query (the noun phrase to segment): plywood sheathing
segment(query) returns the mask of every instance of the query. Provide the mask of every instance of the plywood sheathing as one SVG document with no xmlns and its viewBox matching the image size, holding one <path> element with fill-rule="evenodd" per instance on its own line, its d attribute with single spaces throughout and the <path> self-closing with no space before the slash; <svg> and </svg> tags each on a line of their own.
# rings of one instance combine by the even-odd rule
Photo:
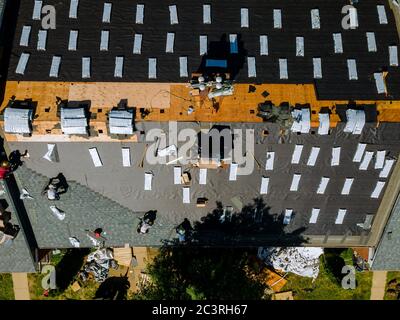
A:
<svg viewBox="0 0 400 320">
<path fill-rule="evenodd" d="M 90 124 L 94 129 L 104 131 L 99 136 L 89 138 L 101 141 L 113 141 L 107 134 L 106 124 L 108 111 L 115 107 L 121 99 L 128 99 L 128 106 L 150 110 L 150 114 L 142 120 L 138 111 L 136 121 L 188 121 L 211 122 L 262 122 L 261 118 L 257 116 L 257 107 L 259 103 L 269 100 L 277 106 L 286 101 L 292 105 L 309 103 L 312 111 L 311 119 L 313 128 L 318 126 L 318 114 L 321 107 L 333 107 L 337 104 L 345 104 L 349 101 L 337 101 L 317 100 L 313 84 L 269 84 L 255 85 L 256 91 L 249 93 L 249 84 L 234 84 L 234 95 L 216 98 L 214 102 L 208 99 L 205 93 L 198 95 L 190 95 L 191 89 L 185 84 L 153 83 L 113 83 L 109 82 L 95 83 L 47 82 L 27 82 L 7 81 L 4 100 L 0 109 L 4 109 L 12 95 L 18 100 L 31 99 L 37 103 L 36 117 L 34 121 L 35 128 L 34 135 L 49 135 L 62 136 L 57 115 L 56 97 L 71 101 L 91 101 L 91 112 L 96 115 L 95 119 L 91 119 Z M 357 103 L 376 104 L 379 112 L 378 120 L 382 122 L 400 122 L 400 101 L 357 101 Z M 340 118 L 334 112 L 331 116 L 331 126 L 335 127 Z M 69 141 L 80 141 L 80 137 L 65 138 Z M 267 97 L 262 96 L 263 91 L 270 93 Z M 194 112 L 188 114 L 189 107 L 193 108 Z"/>
</svg>

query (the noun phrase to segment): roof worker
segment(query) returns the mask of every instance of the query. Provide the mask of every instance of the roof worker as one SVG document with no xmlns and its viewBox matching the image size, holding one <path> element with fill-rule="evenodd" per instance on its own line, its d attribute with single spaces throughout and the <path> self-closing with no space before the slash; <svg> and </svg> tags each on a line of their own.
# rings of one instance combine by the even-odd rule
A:
<svg viewBox="0 0 400 320">
<path fill-rule="evenodd" d="M 11 173 L 11 167 L 8 161 L 6 160 L 5 160 L 1 162 L 0 167 L 0 180 L 2 180 L 8 178 Z"/>
<path fill-rule="evenodd" d="M 60 197 L 57 191 L 57 187 L 56 183 L 52 182 L 48 184 L 48 185 L 44 190 L 42 194 L 47 194 L 47 198 L 50 200 L 59 200 L 60 198 Z"/>
<path fill-rule="evenodd" d="M 11 152 L 9 156 L 9 160 L 12 171 L 14 171 L 19 167 L 23 165 L 23 161 L 20 159 L 24 158 L 28 158 L 29 157 L 28 150 L 24 150 L 26 151 L 22 154 L 21 153 L 19 150 L 15 150 Z"/>
<path fill-rule="evenodd" d="M 149 232 L 149 230 L 151 227 L 151 225 L 147 222 L 143 220 L 141 220 L 138 226 L 137 231 L 137 232 L 141 234 L 145 234 Z"/>
</svg>

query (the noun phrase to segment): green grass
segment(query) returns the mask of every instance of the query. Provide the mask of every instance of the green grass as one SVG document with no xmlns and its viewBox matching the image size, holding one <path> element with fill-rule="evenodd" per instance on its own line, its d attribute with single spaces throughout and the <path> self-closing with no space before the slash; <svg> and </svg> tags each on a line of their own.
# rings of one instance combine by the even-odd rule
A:
<svg viewBox="0 0 400 320">
<path fill-rule="evenodd" d="M 326 252 L 320 259 L 320 270 L 317 279 L 313 282 L 311 278 L 301 277 L 294 274 L 290 274 L 285 278 L 289 281 L 281 291 L 287 291 L 292 290 L 294 295 L 294 299 L 299 300 L 369 300 L 372 281 L 372 272 L 356 272 L 356 287 L 354 290 L 350 289 L 343 289 L 338 278 L 334 275 L 328 264 L 329 260 L 335 262 L 339 261 L 342 263 L 352 265 L 351 259 L 352 255 L 352 251 L 350 249 L 341 252 L 338 256 L 337 251 Z"/>
<path fill-rule="evenodd" d="M 12 278 L 11 274 L 0 274 L 0 300 L 14 300 L 14 295 Z"/>
<path fill-rule="evenodd" d="M 398 297 L 397 297 L 393 294 L 388 294 L 387 290 L 390 289 L 389 286 L 389 282 L 391 282 L 393 280 L 397 280 L 397 284 L 399 284 L 400 286 L 400 271 L 388 271 L 387 274 L 386 286 L 384 300 L 395 300 L 399 299 L 400 295 L 400 290 L 397 290 L 398 294 Z M 392 289 L 395 289 L 392 285 Z"/>
<path fill-rule="evenodd" d="M 61 250 L 61 253 L 57 255 L 52 255 L 50 263 L 56 267 L 57 286 L 60 288 L 56 290 L 51 290 L 49 296 L 45 297 L 43 294 L 44 290 L 41 285 L 42 280 L 45 274 L 36 273 L 28 275 L 31 299 L 34 300 L 88 300 L 93 299 L 99 286 L 95 281 L 87 281 L 83 287 L 79 291 L 75 292 L 70 288 L 78 271 L 80 270 L 84 263 L 83 257 L 89 252 L 83 249 L 81 250 Z"/>
</svg>

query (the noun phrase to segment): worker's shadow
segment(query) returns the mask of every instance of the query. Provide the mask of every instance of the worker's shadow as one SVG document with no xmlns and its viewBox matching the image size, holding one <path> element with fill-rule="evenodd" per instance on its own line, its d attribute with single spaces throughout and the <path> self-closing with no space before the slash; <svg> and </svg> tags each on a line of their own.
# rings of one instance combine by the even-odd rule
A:
<svg viewBox="0 0 400 320">
<path fill-rule="evenodd" d="M 65 177 L 62 173 L 60 173 L 55 177 L 51 178 L 48 185 L 54 183 L 56 187 L 58 195 L 60 195 L 65 193 L 68 191 L 69 187 L 68 183 Z"/>
</svg>

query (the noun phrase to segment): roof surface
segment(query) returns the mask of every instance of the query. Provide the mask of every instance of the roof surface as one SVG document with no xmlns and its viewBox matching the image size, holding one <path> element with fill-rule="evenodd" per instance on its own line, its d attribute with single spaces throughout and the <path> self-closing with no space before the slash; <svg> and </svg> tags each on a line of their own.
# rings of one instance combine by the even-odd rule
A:
<svg viewBox="0 0 400 320">
<path fill-rule="evenodd" d="M 109 1 L 112 5 L 110 24 L 102 22 L 104 1 L 90 0 L 79 2 L 77 19 L 69 18 L 70 1 L 49 0 L 45 2 L 55 6 L 57 21 L 56 30 L 47 30 L 46 51 L 37 51 L 38 35 L 41 24 L 40 20 L 32 20 L 34 0 L 21 2 L 8 76 L 9 80 L 41 81 L 140 82 L 188 82 L 188 77 L 180 77 L 179 57 L 188 57 L 188 75 L 197 71 L 204 72 L 206 59 L 227 59 L 229 72 L 236 81 L 244 83 L 315 83 L 319 99 L 339 100 L 388 99 L 400 99 L 400 73 L 398 67 L 389 66 L 389 46 L 398 44 L 398 37 L 393 14 L 385 1 L 364 0 L 357 4 L 359 28 L 345 31 L 341 26 L 343 17 L 342 8 L 348 1 L 305 0 L 301 1 L 264 1 L 250 0 L 245 2 L 224 0 L 199 2 L 180 0 L 163 2 L 151 0 L 140 1 L 145 5 L 143 25 L 135 23 L 137 1 L 127 0 Z M 389 95 L 377 94 L 373 73 L 378 72 L 383 68 L 389 71 L 386 79 Z M 29 61 L 23 76 L 15 73 L 21 53 L 30 53 Z M 53 56 L 61 56 L 61 62 L 58 77 L 54 78 L 49 77 Z M 322 58 L 322 79 L 313 79 L 313 58 Z M 32 26 L 28 46 L 19 46 L 23 26 Z M 375 32 L 377 52 L 368 52 L 366 32 Z M 343 53 L 334 53 L 333 33 L 342 33 Z M 70 30 L 78 30 L 77 51 L 68 51 Z M 347 59 L 355 59 L 358 80 L 349 80 Z M 282 9 L 282 29 L 274 29 L 273 24 L 273 9 Z M 320 29 L 311 29 L 311 9 L 319 8 Z M 287 59 L 288 80 L 279 79 L 279 59 Z M 116 56 L 124 57 L 122 78 L 114 77 Z M 82 57 L 90 57 L 90 78 L 82 78 Z M 379 24 L 377 4 L 385 5 L 388 24 Z M 230 54 L 229 34 L 236 34 L 238 41 L 238 54 Z M 211 24 L 203 24 L 203 7 L 204 3 L 211 4 Z M 109 31 L 108 51 L 100 51 L 101 31 Z M 260 55 L 260 35 L 268 35 L 268 55 Z M 133 54 L 134 34 L 143 35 L 140 54 Z M 296 56 L 296 37 L 304 37 L 304 57 Z M 179 24 L 170 24 L 169 5 L 176 5 Z M 200 35 L 207 35 L 208 53 L 204 56 L 200 55 Z M 175 33 L 173 53 L 166 53 L 167 33 Z M 255 57 L 256 77 L 249 77 L 247 57 Z M 149 58 L 156 58 L 156 78 L 149 79 Z M 241 27 L 241 8 L 248 8 L 249 27 Z"/>
<path fill-rule="evenodd" d="M 375 215 L 384 192 L 384 188 L 377 199 L 372 199 L 371 194 L 378 180 L 386 182 L 389 178 L 378 178 L 380 170 L 374 169 L 374 158 L 366 171 L 359 170 L 359 164 L 352 161 L 359 141 L 367 144 L 366 151 L 387 150 L 386 157 L 396 159 L 399 153 L 399 124 L 382 123 L 377 129 L 375 124 L 366 124 L 361 136 L 343 133 L 343 124 L 332 130 L 330 135 L 322 136 L 315 134 L 290 134 L 280 144 L 278 125 L 270 123 L 260 124 L 249 123 L 245 124 L 225 124 L 233 129 L 254 130 L 256 142 L 254 152 L 255 157 L 260 164 L 260 169 L 256 163 L 251 175 L 238 175 L 237 181 L 228 181 L 229 168 L 207 169 L 207 185 L 199 185 L 199 169 L 188 165 L 182 165 L 182 171 L 188 170 L 192 177 L 189 204 L 182 203 L 182 185 L 174 185 L 173 178 L 174 165 L 152 165 L 145 161 L 143 168 L 139 167 L 145 148 L 145 143 L 95 142 L 56 143 L 60 162 L 50 162 L 42 158 L 47 151 L 47 142 L 8 142 L 10 149 L 29 150 L 30 157 L 16 173 L 20 185 L 28 190 L 35 199 L 24 201 L 40 247 L 68 247 L 68 236 L 77 236 L 82 239 L 85 229 L 93 230 L 100 227 L 107 231 L 113 244 L 160 245 L 162 240 L 175 236 L 174 227 L 187 218 L 192 222 L 202 222 L 221 202 L 221 206 L 232 206 L 235 212 L 240 212 L 243 207 L 254 204 L 254 199 L 264 202 L 261 215 L 256 217 L 253 209 L 244 213 L 259 225 L 271 218 L 279 227 L 279 231 L 289 235 L 300 230 L 302 235 L 342 235 L 346 234 L 359 235 L 362 230 L 356 223 L 363 223 L 367 214 Z M 61 172 L 70 182 L 70 189 L 55 205 L 67 213 L 65 221 L 58 221 L 51 213 L 48 206 L 54 204 L 39 194 L 50 178 Z M 156 226 L 148 234 L 141 237 L 135 231 L 141 212 L 157 210 Z M 168 133 L 168 123 L 137 123 L 137 130 L 148 132 L 153 128 L 160 128 Z M 132 166 L 122 167 L 121 146 L 130 148 Z M 332 147 L 341 146 L 340 166 L 331 167 Z M 273 171 L 265 171 L 266 151 L 276 152 Z M 290 164 L 295 144 L 304 146 L 299 164 Z M 321 147 L 320 152 L 314 167 L 306 165 L 312 147 Z M 103 167 L 95 167 L 89 153 L 88 148 L 97 148 Z M 152 191 L 144 191 L 144 172 L 153 172 Z M 355 178 L 349 196 L 340 194 L 346 178 Z M 262 176 L 270 178 L 268 195 L 259 195 Z M 302 174 L 298 191 L 288 191 L 294 174 Z M 322 177 L 330 178 L 325 194 L 315 194 Z M 294 214 L 288 226 L 282 226 L 284 210 L 293 209 Z M 312 208 L 321 208 L 317 223 L 309 224 Z M 339 209 L 348 209 L 342 224 L 335 224 Z M 178 130 L 186 128 L 201 129 L 197 123 L 178 123 Z M 196 208 L 196 199 L 206 197 L 209 201 L 205 208 Z M 263 138 L 261 131 L 267 129 L 269 134 Z M 183 145 L 178 143 L 178 149 Z"/>
<path fill-rule="evenodd" d="M 35 272 L 35 266 L 25 233 L 23 228 L 22 228 L 17 215 L 13 209 L 10 198 L 7 191 L 2 195 L 0 197 L 0 201 L 4 202 L 4 200 L 8 205 L 5 211 L 11 212 L 11 221 L 10 221 L 13 225 L 17 225 L 21 227 L 21 228 L 17 236 L 12 242 L 11 246 L 4 245 L 0 245 L 0 273 L 19 272 Z"/>
<path fill-rule="evenodd" d="M 376 251 L 372 265 L 372 270 L 399 270 L 400 262 L 400 198 L 399 196 L 393 209 L 391 215 L 384 231 L 381 239 Z"/>
</svg>

